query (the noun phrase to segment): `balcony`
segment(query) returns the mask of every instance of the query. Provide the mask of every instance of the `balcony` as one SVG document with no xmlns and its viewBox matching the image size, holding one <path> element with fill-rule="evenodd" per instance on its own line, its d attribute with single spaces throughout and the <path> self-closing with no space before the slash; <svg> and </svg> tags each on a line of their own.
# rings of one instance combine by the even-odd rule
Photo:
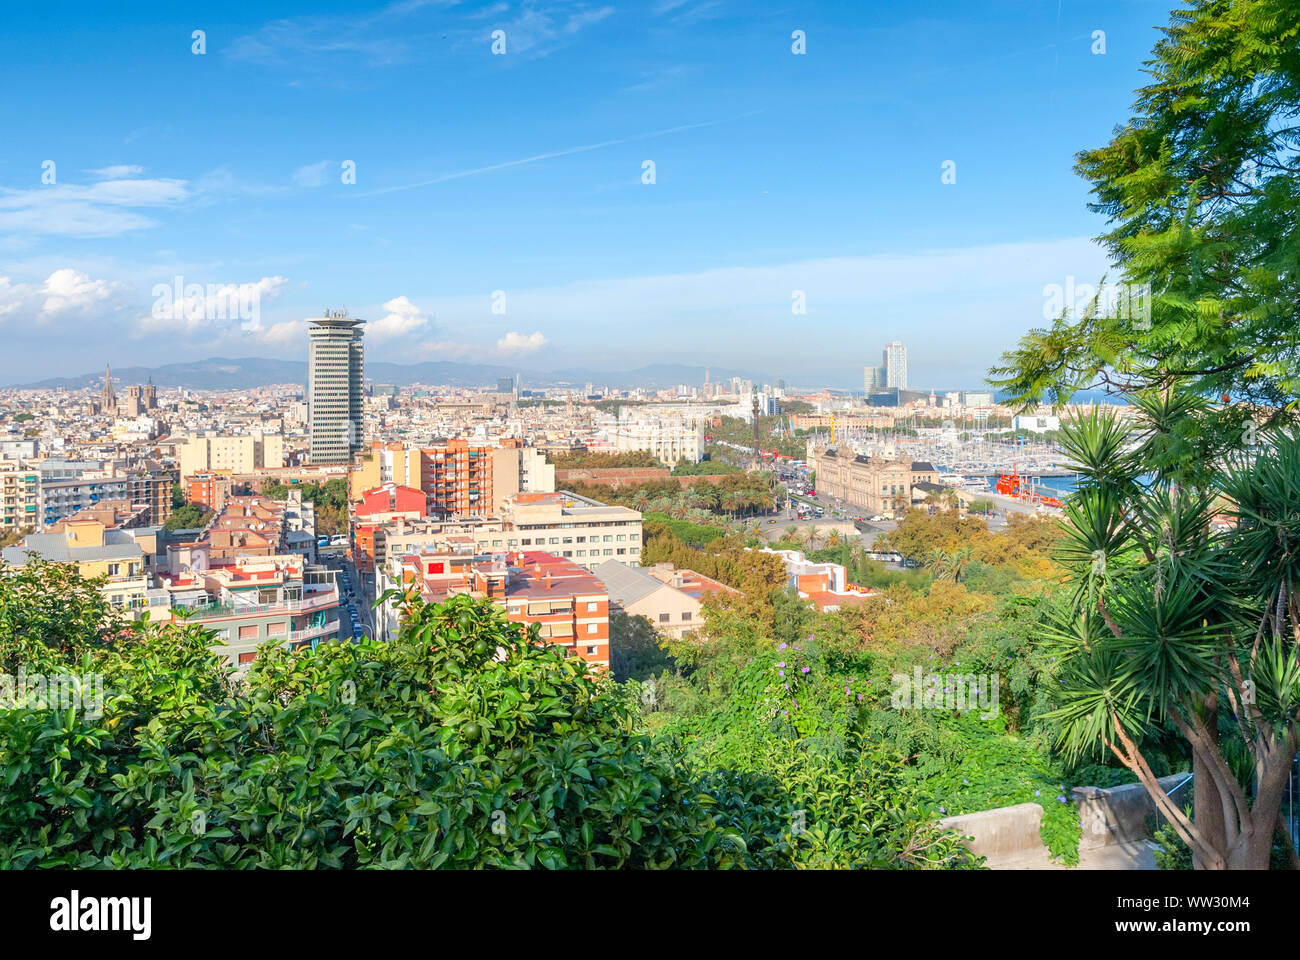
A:
<svg viewBox="0 0 1300 960">
<path fill-rule="evenodd" d="M 337 633 L 341 624 L 337 621 L 332 621 L 288 633 L 290 643 L 297 643 Z"/>
<path fill-rule="evenodd" d="M 184 608 L 191 611 L 191 619 L 199 621 L 232 617 L 256 616 L 307 612 L 335 607 L 340 603 L 337 587 L 304 597 L 300 600 L 289 600 L 266 604 L 210 604 Z"/>
</svg>

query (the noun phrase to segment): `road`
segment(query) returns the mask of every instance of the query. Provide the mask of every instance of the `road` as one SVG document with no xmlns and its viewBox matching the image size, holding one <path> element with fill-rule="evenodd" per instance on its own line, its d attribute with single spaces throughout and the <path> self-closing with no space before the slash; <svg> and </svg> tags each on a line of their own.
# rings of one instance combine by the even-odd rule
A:
<svg viewBox="0 0 1300 960">
<path fill-rule="evenodd" d="M 341 595 L 340 614 L 340 639 L 349 639 L 364 635 L 373 636 L 373 611 L 371 607 L 371 588 L 368 582 L 359 577 L 355 567 L 344 553 L 321 553 L 321 560 L 326 566 L 335 571 Z M 360 632 L 353 627 L 354 614 L 361 625 Z"/>
</svg>

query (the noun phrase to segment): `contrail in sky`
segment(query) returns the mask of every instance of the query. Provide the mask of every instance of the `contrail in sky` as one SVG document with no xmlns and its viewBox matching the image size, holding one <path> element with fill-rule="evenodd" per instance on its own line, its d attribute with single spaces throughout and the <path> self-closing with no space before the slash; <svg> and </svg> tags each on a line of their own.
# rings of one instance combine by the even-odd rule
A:
<svg viewBox="0 0 1300 960">
<path fill-rule="evenodd" d="M 621 144 L 628 143 L 731 122 L 761 113 L 760 109 L 728 118 L 683 125 L 646 133 L 553 151 L 482 167 L 452 172 L 419 182 L 367 191 L 353 196 L 369 196 L 417 188 L 546 160 L 590 151 Z"/>
</svg>

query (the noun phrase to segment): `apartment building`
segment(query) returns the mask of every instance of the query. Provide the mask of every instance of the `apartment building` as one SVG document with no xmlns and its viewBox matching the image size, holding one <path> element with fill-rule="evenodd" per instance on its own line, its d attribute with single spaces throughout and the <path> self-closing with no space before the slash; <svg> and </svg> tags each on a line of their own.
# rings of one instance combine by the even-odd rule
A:
<svg viewBox="0 0 1300 960">
<path fill-rule="evenodd" d="M 763 547 L 759 552 L 769 553 L 779 556 L 784 564 L 788 586 L 794 589 L 800 598 L 812 602 L 820 612 L 831 612 L 850 605 L 863 603 L 875 594 L 870 588 L 861 588 L 848 582 L 845 565 L 828 562 L 816 562 L 808 560 L 802 552 L 794 550 L 777 550 Z"/>
<path fill-rule="evenodd" d="M 916 498 L 913 488 L 920 483 L 935 484 L 941 479 L 934 465 L 926 461 L 889 460 L 858 455 L 846 447 L 814 450 L 809 463 L 815 469 L 817 488 L 821 492 L 872 514 L 906 508 L 916 502 L 924 501 L 924 495 Z"/>
<path fill-rule="evenodd" d="M 235 665 L 246 665 L 254 661 L 259 646 L 274 640 L 293 648 L 334 640 L 338 637 L 340 595 L 334 571 L 308 563 L 300 554 L 279 554 L 213 559 L 209 543 L 176 544 L 168 550 L 168 571 L 160 577 L 160 587 L 149 592 L 148 607 L 153 620 L 178 620 L 185 615 L 187 623 L 196 623 L 213 633 L 213 648 Z"/>
<path fill-rule="evenodd" d="M 40 475 L 37 470 L 0 470 L 0 533 L 24 530 L 34 531 L 41 524 L 40 503 Z"/>
<path fill-rule="evenodd" d="M 250 474 L 260 470 L 282 468 L 285 464 L 284 437 L 273 434 L 239 436 L 192 436 L 179 446 L 178 455 L 181 477 L 205 473 L 224 471 L 230 474 Z"/>
<path fill-rule="evenodd" d="M 146 523 L 152 525 L 164 524 L 171 514 L 173 478 L 169 471 L 140 469 L 118 474 L 97 461 L 80 462 L 49 460 L 36 465 L 40 476 L 39 491 L 39 511 L 42 526 L 47 529 L 58 522 L 107 500 L 124 500 L 145 505 L 148 509 Z"/>
<path fill-rule="evenodd" d="M 82 578 L 105 577 L 101 591 L 113 606 L 128 610 L 143 607 L 151 587 L 157 528 L 110 529 L 99 519 L 65 521 L 59 531 L 29 535 L 17 546 L 5 548 L 0 553 L 7 564 L 21 567 L 36 555 L 50 561 L 73 564 Z"/>
<path fill-rule="evenodd" d="M 391 554 L 377 584 L 380 594 L 391 587 L 414 588 L 425 602 L 440 602 L 459 594 L 488 599 L 505 609 L 508 619 L 526 629 L 535 623 L 544 642 L 565 648 L 567 655 L 578 657 L 597 670 L 609 669 L 609 595 L 604 585 L 593 573 L 570 561 L 541 551 L 480 554 L 470 550 L 440 550 L 399 555 Z M 400 628 L 401 604 L 392 597 L 376 613 L 378 636 L 393 637 Z"/>
<path fill-rule="evenodd" d="M 672 563 L 661 563 L 648 568 L 629 566 L 612 559 L 599 564 L 592 572 L 607 586 L 611 607 L 631 616 L 641 616 L 648 620 L 659 634 L 681 639 L 703 624 L 703 602 L 711 597 L 739 593 L 739 591 L 690 569 L 676 569 Z"/>
<path fill-rule="evenodd" d="M 389 482 L 421 490 L 426 495 L 428 516 L 447 518 L 469 515 L 488 515 L 498 511 L 504 500 L 520 492 L 547 492 L 555 490 L 554 468 L 541 451 L 526 447 L 518 440 L 505 440 L 501 446 L 474 445 L 463 439 L 451 439 L 436 445 L 412 447 L 399 442 L 372 442 L 369 455 L 354 466 L 350 473 L 350 495 L 353 500 L 360 500 L 368 490 Z"/>
<path fill-rule="evenodd" d="M 501 518 L 521 551 L 543 550 L 591 569 L 608 559 L 631 565 L 639 565 L 642 545 L 642 520 L 640 512 L 626 507 L 608 505 L 565 491 L 550 493 L 519 493 L 502 504 Z"/>
<path fill-rule="evenodd" d="M 386 528 L 395 520 L 415 521 L 426 517 L 427 498 L 420 489 L 390 482 L 364 492 L 360 500 L 350 504 L 350 530 L 354 561 L 358 572 L 365 574 L 373 574 L 377 562 L 382 564 L 386 555 Z"/>
<path fill-rule="evenodd" d="M 209 510 L 218 511 L 222 510 L 233 491 L 233 480 L 229 471 L 200 471 L 190 475 L 183 475 L 182 483 L 183 493 L 187 503 L 199 505 Z"/>
</svg>

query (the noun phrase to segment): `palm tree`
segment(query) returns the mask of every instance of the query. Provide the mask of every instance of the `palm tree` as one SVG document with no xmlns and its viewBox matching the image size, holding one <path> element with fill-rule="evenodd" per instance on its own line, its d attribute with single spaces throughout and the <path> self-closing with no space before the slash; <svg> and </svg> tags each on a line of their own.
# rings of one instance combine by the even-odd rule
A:
<svg viewBox="0 0 1300 960">
<path fill-rule="evenodd" d="M 822 535 L 818 527 L 811 526 L 805 531 L 804 538 L 805 547 L 810 551 L 816 549 L 816 545 L 820 542 Z"/>
<path fill-rule="evenodd" d="M 1074 762 L 1107 751 L 1134 773 L 1193 855 L 1195 865 L 1207 869 L 1267 869 L 1276 833 L 1298 863 L 1280 806 L 1300 738 L 1300 553 L 1294 548 L 1300 528 L 1300 434 L 1277 431 L 1264 451 L 1252 459 L 1244 450 L 1226 460 L 1192 458 L 1183 446 L 1189 426 L 1210 423 L 1217 414 L 1202 398 L 1167 390 L 1135 395 L 1141 430 L 1099 408 L 1065 425 L 1063 445 L 1080 473 L 1080 487 L 1066 501 L 1062 558 L 1075 581 L 1071 608 L 1054 622 L 1044 643 L 1057 659 L 1060 708 L 1046 716 L 1066 757 Z M 1149 736 L 1171 726 L 1180 732 L 1193 757 L 1194 815 L 1190 819 L 1157 780 L 1143 752 Z M 1235 529 L 1220 532 L 1210 527 L 1218 495 L 1228 501 Z"/>
<path fill-rule="evenodd" d="M 842 538 L 839 530 L 833 528 L 826 538 L 826 546 L 829 548 L 833 548 L 839 545 Z"/>
</svg>

